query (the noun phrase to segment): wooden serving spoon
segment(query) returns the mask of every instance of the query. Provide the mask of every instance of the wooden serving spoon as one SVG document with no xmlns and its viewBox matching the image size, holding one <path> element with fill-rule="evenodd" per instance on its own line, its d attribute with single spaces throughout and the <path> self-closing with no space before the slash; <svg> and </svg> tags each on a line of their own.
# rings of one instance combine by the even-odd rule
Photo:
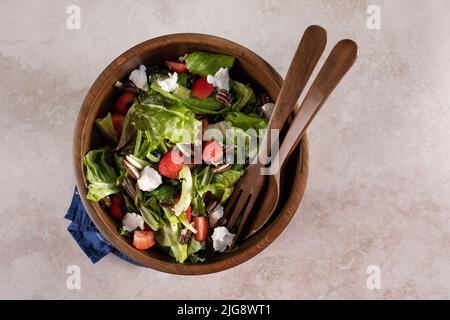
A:
<svg viewBox="0 0 450 320">
<path fill-rule="evenodd" d="M 251 236 L 263 227 L 269 219 L 277 207 L 283 187 L 280 172 L 290 155 L 296 147 L 317 113 L 326 101 L 341 80 L 356 60 L 358 52 L 358 46 L 354 41 L 346 39 L 338 42 L 331 52 L 313 83 L 299 109 L 283 141 L 278 153 L 272 162 L 272 166 L 279 163 L 279 170 L 274 170 L 278 173 L 267 176 L 265 184 L 267 188 L 265 193 L 260 194 L 258 208 L 254 207 L 253 214 L 249 219 L 242 234 L 244 239 Z"/>
</svg>

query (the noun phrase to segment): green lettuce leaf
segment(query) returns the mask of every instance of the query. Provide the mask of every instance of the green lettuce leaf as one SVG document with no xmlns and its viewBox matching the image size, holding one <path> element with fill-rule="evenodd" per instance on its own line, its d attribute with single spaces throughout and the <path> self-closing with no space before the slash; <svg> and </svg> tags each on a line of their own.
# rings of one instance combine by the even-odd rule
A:
<svg viewBox="0 0 450 320">
<path fill-rule="evenodd" d="M 230 92 L 236 97 L 236 101 L 232 104 L 232 110 L 234 111 L 238 111 L 240 110 L 248 103 L 255 100 L 255 95 L 253 90 L 248 86 L 236 81 L 230 80 Z"/>
<path fill-rule="evenodd" d="M 230 112 L 225 115 L 225 119 L 231 123 L 234 128 L 238 128 L 244 130 L 246 135 L 242 135 L 242 133 L 236 132 L 240 136 L 235 136 L 245 139 L 245 150 L 247 155 L 251 160 L 257 156 L 258 148 L 258 137 L 261 138 L 267 128 L 268 122 L 267 120 L 255 114 L 247 114 L 240 112 L 233 111 L 235 112 Z"/>
<path fill-rule="evenodd" d="M 208 191 L 210 191 L 214 197 L 220 199 L 220 202 L 223 203 L 230 197 L 233 191 L 235 185 L 240 178 L 244 172 L 243 168 L 235 166 L 230 169 L 221 173 L 215 174 L 212 179 L 211 183 L 204 188 L 198 193 L 203 194 Z"/>
<path fill-rule="evenodd" d="M 206 206 L 201 195 L 198 193 L 210 183 L 210 178 L 212 178 L 212 174 L 210 172 L 210 167 L 208 166 L 201 171 L 201 167 L 198 167 L 193 170 L 192 175 L 194 195 L 191 202 L 192 208 L 194 213 L 200 215 L 207 216 Z"/>
<path fill-rule="evenodd" d="M 205 241 L 201 242 L 196 241 L 194 238 L 192 238 L 188 246 L 188 257 L 189 259 L 192 263 L 203 262 L 205 261 L 205 258 L 200 257 L 196 254 L 200 251 L 205 249 L 206 245 L 205 246 Z"/>
<path fill-rule="evenodd" d="M 188 244 L 180 244 L 178 241 L 181 229 L 182 228 L 177 217 L 169 212 L 167 208 L 163 208 L 167 219 L 168 223 L 164 224 L 162 228 L 155 233 L 155 238 L 158 244 L 163 247 L 170 247 L 170 254 L 175 258 L 177 262 L 182 263 L 187 259 L 188 255 Z"/>
<path fill-rule="evenodd" d="M 137 129 L 149 131 L 155 140 L 165 139 L 174 144 L 177 143 L 195 143 L 195 141 L 200 129 L 200 121 L 196 120 L 193 113 L 185 107 L 181 105 L 174 105 L 166 107 L 159 105 L 141 103 L 135 105 L 135 109 L 131 117 L 131 121 L 136 125 Z"/>
<path fill-rule="evenodd" d="M 189 168 L 187 165 L 183 165 L 178 177 L 182 182 L 182 188 L 180 198 L 178 202 L 174 206 L 174 215 L 179 216 L 187 210 L 190 205 L 192 200 L 193 190 L 193 182 L 191 173 Z"/>
<path fill-rule="evenodd" d="M 193 96 L 191 90 L 181 85 L 176 89 L 174 93 L 167 92 L 160 87 L 157 82 L 157 77 L 153 77 L 156 78 L 152 81 L 151 88 L 154 92 L 160 95 L 169 100 L 172 104 L 176 104 L 181 105 L 187 108 L 193 112 L 197 114 L 218 114 L 222 112 L 226 109 L 213 97 L 208 97 L 203 99 L 199 99 Z"/>
<path fill-rule="evenodd" d="M 225 115 L 225 120 L 229 121 L 233 126 L 244 130 L 253 129 L 258 133 L 258 129 L 266 129 L 268 122 L 267 120 L 255 114 L 245 114 L 240 112 L 234 111 L 235 112 L 230 112 Z"/>
<path fill-rule="evenodd" d="M 222 121 L 214 124 L 208 125 L 207 130 L 214 129 L 219 131 L 221 135 L 215 135 L 216 131 L 210 131 L 210 135 L 208 138 L 220 141 L 221 137 L 223 139 L 222 143 L 228 146 L 235 145 L 240 141 L 244 142 L 248 144 L 249 140 L 251 136 L 241 129 L 233 126 L 230 121 Z"/>
<path fill-rule="evenodd" d="M 132 236 L 131 232 L 128 231 L 124 229 L 123 225 L 122 227 L 120 227 L 118 231 L 120 235 L 126 237 L 131 238 Z"/>
<path fill-rule="evenodd" d="M 117 184 L 118 177 L 112 165 L 109 164 L 110 160 L 109 156 L 106 150 L 104 149 L 93 150 L 87 153 L 84 157 L 83 162 L 86 169 L 86 178 L 88 182 L 88 193 L 86 197 L 88 200 L 96 202 L 109 195 L 117 193 L 121 190 L 120 189 Z"/>
<path fill-rule="evenodd" d="M 248 157 L 251 159 L 257 154 L 258 146 L 258 131 L 248 133 L 241 128 L 233 127 L 230 121 L 222 121 L 215 124 L 208 125 L 207 129 L 210 134 L 209 138 L 213 138 L 220 141 L 221 138 L 224 138 L 223 143 L 228 146 L 237 146 L 238 148 L 235 153 L 235 161 L 240 163 L 244 162 L 245 158 Z M 215 129 L 219 131 L 221 135 L 217 134 L 216 136 L 216 131 L 209 131 L 209 129 Z"/>
<path fill-rule="evenodd" d="M 133 123 L 132 124 L 130 120 L 134 112 L 136 103 L 134 103 L 130 108 L 127 113 L 124 120 L 122 130 L 122 132 L 117 145 L 114 151 L 116 151 L 125 147 L 129 141 L 131 141 L 134 136 L 135 136 L 136 132 L 136 128 Z"/>
<path fill-rule="evenodd" d="M 188 248 L 188 252 L 187 250 L 188 255 L 191 255 L 198 252 L 204 249 L 206 245 L 205 246 L 205 241 L 199 242 L 194 239 L 196 238 L 192 238 L 189 243 Z"/>
<path fill-rule="evenodd" d="M 145 222 L 150 226 L 153 231 L 158 231 L 162 226 L 163 228 L 164 223 L 160 215 L 157 213 L 148 208 L 144 205 L 141 205 L 140 210 L 140 212 Z"/>
<path fill-rule="evenodd" d="M 207 259 L 205 258 L 200 257 L 196 254 L 192 254 L 188 257 L 189 259 L 192 263 L 204 262 Z"/>
<path fill-rule="evenodd" d="M 166 200 L 172 197 L 177 193 L 177 189 L 173 186 L 165 185 L 164 184 L 162 185 L 156 189 L 150 192 L 145 192 L 146 196 L 153 197 L 154 197 L 158 200 Z"/>
<path fill-rule="evenodd" d="M 181 86 L 183 87 L 187 87 L 187 73 L 178 73 L 178 79 L 177 83 Z"/>
<path fill-rule="evenodd" d="M 230 168 L 232 169 L 214 175 L 212 181 L 213 184 L 220 184 L 226 187 L 233 187 L 237 182 L 243 174 L 244 171 L 242 169 L 240 170 L 234 169 L 236 168 Z"/>
<path fill-rule="evenodd" d="M 95 122 L 101 133 L 108 141 L 111 141 L 117 143 L 117 134 L 112 121 L 112 117 L 111 113 L 107 112 L 109 113 L 103 118 L 99 118 L 95 120 Z"/>
<path fill-rule="evenodd" d="M 218 71 L 221 67 L 230 69 L 233 66 L 235 58 L 232 56 L 199 51 L 195 51 L 188 55 L 185 60 L 187 68 L 191 73 L 202 76 L 213 75 Z"/>
</svg>

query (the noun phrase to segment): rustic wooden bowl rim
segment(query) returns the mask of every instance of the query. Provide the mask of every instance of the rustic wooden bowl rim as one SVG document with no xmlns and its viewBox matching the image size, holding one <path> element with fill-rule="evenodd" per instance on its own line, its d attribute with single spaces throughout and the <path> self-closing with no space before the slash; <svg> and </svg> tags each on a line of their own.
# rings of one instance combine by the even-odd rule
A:
<svg viewBox="0 0 450 320">
<path fill-rule="evenodd" d="M 300 165 L 296 165 L 296 171 L 291 193 L 286 203 L 276 218 L 267 226 L 250 239 L 245 241 L 238 249 L 230 253 L 223 255 L 223 259 L 199 264 L 179 264 L 175 262 L 158 259 L 134 248 L 122 237 L 118 233 L 115 227 L 108 222 L 109 217 L 99 205 L 86 200 L 86 181 L 82 161 L 84 154 L 87 150 L 83 150 L 84 140 L 92 128 L 86 124 L 86 116 L 91 110 L 98 111 L 98 97 L 100 90 L 104 90 L 104 83 L 113 83 L 119 79 L 114 79 L 114 75 L 124 63 L 149 50 L 153 50 L 162 46 L 171 46 L 183 43 L 207 45 L 213 43 L 216 48 L 232 48 L 237 56 L 244 56 L 266 73 L 271 75 L 276 82 L 279 90 L 282 83 L 282 78 L 266 61 L 250 50 L 234 42 L 212 35 L 193 33 L 180 33 L 167 35 L 145 41 L 128 50 L 122 54 L 106 67 L 93 84 L 85 98 L 79 112 L 74 133 L 73 154 L 77 188 L 84 206 L 91 219 L 100 232 L 113 246 L 126 255 L 143 266 L 164 272 L 185 275 L 191 275 L 206 274 L 225 270 L 247 261 L 263 250 L 277 238 L 288 224 L 296 212 L 305 191 L 309 168 L 309 142 L 307 134 L 302 140 L 298 152 Z"/>
</svg>

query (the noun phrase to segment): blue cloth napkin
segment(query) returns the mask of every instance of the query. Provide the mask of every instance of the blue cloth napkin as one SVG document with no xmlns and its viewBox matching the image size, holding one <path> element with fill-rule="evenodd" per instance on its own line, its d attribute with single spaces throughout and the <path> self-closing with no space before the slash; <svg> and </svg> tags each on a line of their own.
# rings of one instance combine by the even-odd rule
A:
<svg viewBox="0 0 450 320">
<path fill-rule="evenodd" d="M 76 188 L 75 189 L 71 204 L 65 216 L 65 218 L 71 221 L 70 225 L 68 226 L 68 230 L 83 251 L 94 264 L 110 253 L 112 253 L 126 261 L 138 266 L 139 264 L 123 254 L 111 245 L 101 234 L 95 226 L 88 215 L 83 205 L 78 192 Z"/>
</svg>

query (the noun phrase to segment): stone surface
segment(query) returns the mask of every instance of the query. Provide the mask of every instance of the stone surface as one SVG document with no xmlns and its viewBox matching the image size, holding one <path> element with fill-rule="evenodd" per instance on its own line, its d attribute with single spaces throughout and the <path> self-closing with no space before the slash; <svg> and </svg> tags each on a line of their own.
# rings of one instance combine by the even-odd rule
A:
<svg viewBox="0 0 450 320">
<path fill-rule="evenodd" d="M 449 2 L 444 0 L 347 1 L 236 1 L 126 1 L 4 1 L 0 1 L 0 109 L 1 210 L 0 277 L 0 298 L 143 298 L 148 299 L 187 298 L 179 286 L 196 287 L 188 298 L 363 298 L 450 298 L 450 161 L 450 81 Z M 265 251 L 247 263 L 222 273 L 198 277 L 176 276 L 134 267 L 111 255 L 93 266 L 66 231 L 67 221 L 62 219 L 71 199 L 74 183 L 71 154 L 73 128 L 78 109 L 89 87 L 105 66 L 126 49 L 149 38 L 176 32 L 199 32 L 219 35 L 245 45 L 262 56 L 284 75 L 302 31 L 310 24 L 320 24 L 328 30 L 329 41 L 326 53 L 338 39 L 349 37 L 361 44 L 359 60 L 311 127 L 311 168 L 307 190 L 298 213 L 283 234 Z M 81 290 L 68 290 L 66 284 L 68 265 L 80 265 L 82 275 Z M 74 2 L 81 8 L 81 30 L 68 30 L 66 8 Z M 381 30 L 369 30 L 366 25 L 368 4 L 381 6 Z M 366 268 L 375 264 L 381 268 L 381 290 L 368 291 Z"/>
</svg>

